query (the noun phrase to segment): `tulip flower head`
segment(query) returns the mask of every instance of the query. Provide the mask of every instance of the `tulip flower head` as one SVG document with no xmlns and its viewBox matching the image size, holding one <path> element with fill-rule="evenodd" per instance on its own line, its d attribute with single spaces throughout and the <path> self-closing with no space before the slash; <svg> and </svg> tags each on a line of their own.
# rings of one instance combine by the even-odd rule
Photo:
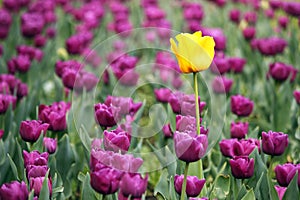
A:
<svg viewBox="0 0 300 200">
<path fill-rule="evenodd" d="M 202 36 L 202 32 L 198 31 L 193 34 L 185 33 L 181 33 L 176 36 L 177 44 L 175 43 L 174 39 L 170 39 L 171 46 L 171 50 L 175 55 L 178 61 L 181 72 L 186 73 L 198 72 L 205 70 L 209 67 L 212 62 L 214 55 L 214 50 L 215 42 L 213 38 L 209 36 Z"/>
</svg>

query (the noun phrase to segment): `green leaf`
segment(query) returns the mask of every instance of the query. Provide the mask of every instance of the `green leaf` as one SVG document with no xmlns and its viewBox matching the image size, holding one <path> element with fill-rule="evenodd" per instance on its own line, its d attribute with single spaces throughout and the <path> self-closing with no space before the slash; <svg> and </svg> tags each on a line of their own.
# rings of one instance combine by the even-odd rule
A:
<svg viewBox="0 0 300 200">
<path fill-rule="evenodd" d="M 168 182 L 166 181 L 168 178 L 168 173 L 166 169 L 164 169 L 156 186 L 155 185 L 154 193 L 155 197 L 158 193 L 166 200 L 166 199 L 170 199 L 169 196 L 170 198 L 169 189 Z"/>
<path fill-rule="evenodd" d="M 82 194 L 81 199 L 86 200 L 84 199 L 93 200 L 97 200 L 97 198 L 95 194 L 95 192 L 92 188 L 90 184 L 90 175 L 88 172 L 85 177 L 84 182 L 82 184 Z"/>
<path fill-rule="evenodd" d="M 247 192 L 247 190 L 244 184 L 243 184 L 240 189 L 237 196 L 237 199 L 242 199 L 243 195 L 244 197 Z"/>
<path fill-rule="evenodd" d="M 48 181 L 49 171 L 50 171 L 49 169 L 45 176 L 42 186 L 39 196 L 39 200 L 49 200 L 50 194 L 48 184 L 49 179 Z"/>
<path fill-rule="evenodd" d="M 269 190 L 269 194 L 271 199 L 274 200 L 279 200 L 279 198 L 276 189 L 275 191 L 274 183 L 273 183 L 271 178 L 269 177 L 267 177 L 268 184 Z"/>
<path fill-rule="evenodd" d="M 170 104 L 167 105 L 168 113 L 168 118 L 170 122 L 170 126 L 173 133 L 174 132 L 176 131 L 176 116 L 173 111 L 170 105 Z"/>
<path fill-rule="evenodd" d="M 290 200 L 299 199 L 300 194 L 299 193 L 298 182 L 297 184 L 298 178 L 298 173 L 297 171 L 294 177 L 288 186 L 286 191 L 283 197 L 283 200 Z"/>
<path fill-rule="evenodd" d="M 170 199 L 175 199 L 173 200 L 178 199 L 176 193 L 174 185 L 174 178 L 172 175 L 169 180 L 169 191 Z"/>
<path fill-rule="evenodd" d="M 215 198 L 220 199 L 224 199 L 229 195 L 230 191 L 230 176 L 228 175 L 221 174 L 216 178 L 215 183 L 215 184 L 212 191 L 210 198 L 213 199 Z"/>
<path fill-rule="evenodd" d="M 43 143 L 44 133 L 42 132 L 39 137 L 37 141 L 34 143 L 33 144 L 31 148 L 31 150 L 38 150 L 39 152 L 43 152 Z"/>
<path fill-rule="evenodd" d="M 9 154 L 10 153 L 7 153 L 7 157 L 8 157 L 11 168 L 14 175 L 17 180 L 20 180 L 20 177 L 19 179 L 17 168 L 14 162 Z"/>
<path fill-rule="evenodd" d="M 32 190 L 29 194 L 28 200 L 33 200 L 34 196 L 34 191 Z"/>
<path fill-rule="evenodd" d="M 246 194 L 241 200 L 255 200 L 256 198 L 255 197 L 255 193 L 254 195 L 253 189 L 250 189 Z"/>
<path fill-rule="evenodd" d="M 79 131 L 79 135 L 80 139 L 86 150 L 90 153 L 91 145 L 91 138 L 90 138 L 88 133 L 84 126 L 85 125 L 82 125 Z"/>
<path fill-rule="evenodd" d="M 5 161 L 5 147 L 3 142 L 0 138 L 0 167 Z"/>
</svg>

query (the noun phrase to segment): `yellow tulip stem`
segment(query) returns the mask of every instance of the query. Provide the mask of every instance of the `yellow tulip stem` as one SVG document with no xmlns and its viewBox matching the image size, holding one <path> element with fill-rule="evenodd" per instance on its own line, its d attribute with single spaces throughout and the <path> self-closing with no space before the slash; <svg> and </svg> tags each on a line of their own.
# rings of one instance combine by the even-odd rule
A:
<svg viewBox="0 0 300 200">
<path fill-rule="evenodd" d="M 189 164 L 189 162 L 186 162 L 186 164 L 184 172 L 184 178 L 181 191 L 181 195 L 180 200 L 185 200 L 186 192 L 187 179 Z"/>
<path fill-rule="evenodd" d="M 197 74 L 199 73 L 195 72 L 193 73 L 194 85 L 195 101 L 196 116 L 197 132 L 198 136 L 200 133 L 200 119 L 199 106 L 198 95 L 199 97 L 198 93 L 198 89 Z"/>
</svg>

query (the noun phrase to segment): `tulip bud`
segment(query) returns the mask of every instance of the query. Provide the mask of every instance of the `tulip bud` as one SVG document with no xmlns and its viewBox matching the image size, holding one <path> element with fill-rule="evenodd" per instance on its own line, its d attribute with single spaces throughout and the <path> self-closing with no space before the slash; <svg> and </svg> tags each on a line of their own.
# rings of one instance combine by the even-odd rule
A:
<svg viewBox="0 0 300 200">
<path fill-rule="evenodd" d="M 298 169 L 298 184 L 300 187 L 300 181 L 299 183 L 300 178 L 299 171 L 299 166 L 289 163 L 288 163 L 281 165 L 277 165 L 275 168 L 275 170 L 276 178 L 280 186 L 287 187 L 291 181 L 294 177 Z"/>
<path fill-rule="evenodd" d="M 46 137 L 44 137 L 43 140 L 43 145 L 44 145 L 46 149 L 49 154 L 53 154 L 56 150 L 57 146 L 57 140 L 56 138 L 54 139 Z"/>
<path fill-rule="evenodd" d="M 148 178 L 148 174 L 144 179 L 140 174 L 134 173 L 125 173 L 122 178 L 120 182 L 120 192 L 126 197 L 130 196 L 133 198 L 141 198 L 142 196 L 145 192 L 147 188 Z"/>
<path fill-rule="evenodd" d="M 235 73 L 239 73 L 243 71 L 244 66 L 246 63 L 246 59 L 237 57 L 230 57 L 232 58 L 228 58 L 228 62 L 230 66 L 232 72 L 233 71 Z"/>
<path fill-rule="evenodd" d="M 236 96 L 231 96 L 231 111 L 235 114 L 241 117 L 245 117 L 250 115 L 253 109 L 254 103 L 249 99 L 240 95 L 234 95 Z"/>
<path fill-rule="evenodd" d="M 242 123 L 244 122 L 236 122 L 238 123 L 232 122 L 231 125 L 230 129 L 231 137 L 234 138 L 239 138 L 237 139 L 245 138 L 245 137 L 248 132 L 248 128 L 249 124 L 248 122 Z"/>
<path fill-rule="evenodd" d="M 237 156 L 230 160 L 231 171 L 233 176 L 238 179 L 244 179 L 252 177 L 254 173 L 254 160 L 253 158 L 249 159 L 251 158 L 244 156 Z"/>
<path fill-rule="evenodd" d="M 278 156 L 284 153 L 285 150 L 288 145 L 288 135 L 281 132 L 277 132 L 269 131 L 268 133 L 264 132 L 262 132 L 262 146 L 263 152 L 269 155 L 276 156 Z"/>
<path fill-rule="evenodd" d="M 29 182 L 30 186 L 30 189 L 33 190 L 34 190 L 34 194 L 35 196 L 39 196 L 41 190 L 43 185 L 43 180 L 44 182 L 45 177 L 37 177 L 35 178 L 30 178 Z M 52 193 L 52 184 L 51 179 L 48 179 L 48 185 L 50 196 Z"/>
<path fill-rule="evenodd" d="M 285 187 L 281 187 L 277 185 L 276 184 L 275 188 L 277 192 L 279 199 L 280 200 L 282 200 L 284 195 L 287 188 Z"/>
<path fill-rule="evenodd" d="M 1 140 L 4 134 L 4 130 L 0 129 L 0 140 Z"/>
<path fill-rule="evenodd" d="M 20 134 L 23 140 L 29 142 L 33 142 L 37 141 L 40 136 L 40 135 L 43 131 L 44 136 L 49 126 L 50 125 L 46 123 L 42 123 L 42 121 L 34 120 L 30 120 L 32 121 L 26 120 L 28 121 L 22 121 L 20 127 Z"/>
<path fill-rule="evenodd" d="M 186 191 L 187 196 L 190 197 L 197 197 L 200 193 L 206 181 L 205 179 L 201 179 L 201 180 L 196 176 L 187 176 Z M 174 182 L 175 190 L 180 196 L 181 194 L 182 186 L 184 177 L 185 176 L 181 175 L 180 176 L 176 174 L 174 178 Z"/>
<path fill-rule="evenodd" d="M 194 137 L 193 136 L 189 134 L 184 132 L 180 132 L 176 131 L 174 135 L 174 146 L 176 154 L 177 157 L 181 160 L 187 162 L 193 162 L 197 161 L 202 158 L 205 154 L 208 146 L 208 140 L 206 135 L 201 134 Z"/>
<path fill-rule="evenodd" d="M 300 105 L 300 91 L 299 90 L 295 90 L 293 93 L 295 99 L 297 104 Z"/>
<path fill-rule="evenodd" d="M 111 107 L 108 106 L 104 104 L 99 103 L 94 105 L 95 117 L 96 121 L 102 126 L 107 127 L 111 127 L 117 124 L 118 118 L 118 111 L 120 110 L 119 108 Z"/>
</svg>

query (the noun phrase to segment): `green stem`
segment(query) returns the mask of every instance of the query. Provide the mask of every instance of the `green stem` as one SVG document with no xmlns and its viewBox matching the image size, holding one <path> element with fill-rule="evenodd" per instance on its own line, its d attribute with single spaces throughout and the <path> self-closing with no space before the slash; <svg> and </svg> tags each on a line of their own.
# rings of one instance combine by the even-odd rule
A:
<svg viewBox="0 0 300 200">
<path fill-rule="evenodd" d="M 182 186 L 181 195 L 181 196 L 180 200 L 185 200 L 186 192 L 187 178 L 189 163 L 187 162 L 185 167 L 184 174 L 184 178 Z"/>
<path fill-rule="evenodd" d="M 271 156 L 269 164 L 268 173 L 268 177 L 269 175 L 270 179 L 272 179 L 272 175 L 273 167 L 272 169 L 273 161 L 273 156 Z"/>
<path fill-rule="evenodd" d="M 198 92 L 198 88 L 197 77 L 197 73 L 193 73 L 194 85 L 195 100 L 196 112 L 196 116 L 197 132 L 198 136 L 200 133 L 200 117 L 199 108 L 198 95 L 199 97 Z"/>
</svg>

